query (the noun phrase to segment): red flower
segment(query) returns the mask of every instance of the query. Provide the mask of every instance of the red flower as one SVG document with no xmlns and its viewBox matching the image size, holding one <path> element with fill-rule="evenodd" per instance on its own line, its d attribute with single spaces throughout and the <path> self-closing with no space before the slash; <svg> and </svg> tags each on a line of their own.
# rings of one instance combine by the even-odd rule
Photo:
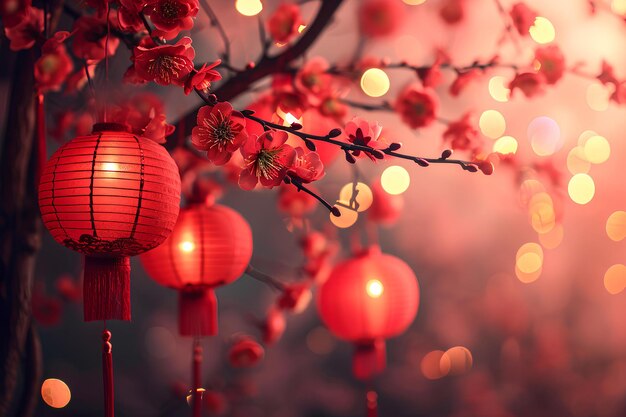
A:
<svg viewBox="0 0 626 417">
<path fill-rule="evenodd" d="M 478 69 L 472 69 L 465 72 L 457 74 L 457 77 L 451 85 L 449 91 L 452 96 L 458 96 L 472 81 L 477 79 L 482 75 L 482 71 Z"/>
<path fill-rule="evenodd" d="M 76 20 L 73 27 L 73 36 L 72 51 L 77 58 L 87 60 L 101 60 L 105 58 L 105 49 L 107 33 L 107 24 L 106 17 L 100 18 L 92 16 L 83 16 Z M 109 57 L 115 54 L 120 40 L 114 36 L 109 36 L 108 45 L 108 53 Z M 111 24 L 117 18 L 111 15 Z"/>
<path fill-rule="evenodd" d="M 333 118 L 337 120 L 341 120 L 347 115 L 348 111 L 348 106 L 342 102 L 339 98 L 333 95 L 329 95 L 322 98 L 318 108 L 320 114 L 324 116 Z"/>
<path fill-rule="evenodd" d="M 305 310 L 309 304 L 312 298 L 312 293 L 310 287 L 310 283 L 306 282 L 304 283 L 299 283 L 289 284 L 285 286 L 283 293 L 278 300 L 278 307 L 293 313 L 299 313 Z"/>
<path fill-rule="evenodd" d="M 445 0 L 444 4 L 441 7 L 439 13 L 441 18 L 447 23 L 452 25 L 460 22 L 464 17 L 465 12 L 464 7 L 464 0 Z"/>
<path fill-rule="evenodd" d="M 369 122 L 359 117 L 355 117 L 345 125 L 344 131 L 348 138 L 348 141 L 356 145 L 367 146 L 376 149 L 383 148 L 384 144 L 379 141 L 380 136 L 383 128 L 376 122 Z M 370 159 L 375 160 L 377 159 L 369 152 L 363 151 Z M 361 152 L 359 149 L 351 152 L 355 156 L 360 156 Z"/>
<path fill-rule="evenodd" d="M 292 37 L 298 33 L 298 29 L 302 22 L 299 6 L 292 4 L 281 4 L 274 12 L 268 21 L 268 30 L 272 38 L 279 43 L 287 43 Z"/>
<path fill-rule="evenodd" d="M 209 415 L 221 415 L 225 413 L 228 407 L 226 396 L 222 393 L 218 391 L 212 390 L 207 390 L 202 393 L 202 400 L 204 407 L 208 411 Z"/>
<path fill-rule="evenodd" d="M 74 279 L 68 275 L 63 275 L 56 279 L 55 285 L 58 292 L 64 299 L 71 302 L 75 302 L 79 301 L 82 297 L 82 291 L 81 286 L 79 281 Z"/>
<path fill-rule="evenodd" d="M 438 100 L 436 96 L 427 90 L 422 90 L 416 85 L 410 85 L 403 91 L 399 95 L 396 102 L 395 107 L 396 112 L 400 115 L 401 119 L 413 129 L 426 126 L 432 123 L 435 119 L 438 108 Z"/>
<path fill-rule="evenodd" d="M 32 299 L 32 309 L 33 317 L 43 326 L 50 326 L 58 324 L 60 320 L 62 312 L 62 304 L 60 299 L 46 295 L 40 287 L 36 287 L 33 292 Z"/>
<path fill-rule="evenodd" d="M 544 75 L 547 84 L 555 84 L 563 75 L 565 71 L 565 59 L 563 54 L 557 45 L 549 45 L 549 46 L 538 48 L 535 52 L 535 59 L 541 64 L 539 72 Z"/>
<path fill-rule="evenodd" d="M 259 181 L 265 187 L 271 188 L 280 184 L 286 175 L 288 170 L 293 164 L 296 154 L 294 148 L 289 145 L 285 144 L 288 137 L 287 133 L 283 131 L 268 131 L 259 136 L 248 139 L 241 149 L 244 160 L 245 168 L 240 172 L 239 183 L 240 187 L 247 190 L 253 189 Z"/>
<path fill-rule="evenodd" d="M 16 24 L 10 27 L 5 27 L 5 35 L 10 41 L 10 50 L 15 51 L 31 48 L 37 40 L 41 38 L 44 27 L 44 15 L 43 10 L 32 7 L 27 9 L 22 19 Z"/>
<path fill-rule="evenodd" d="M 163 45 L 150 48 L 141 46 L 137 46 L 134 51 L 134 65 L 137 75 L 147 81 L 153 81 L 160 85 L 171 85 L 169 84 L 183 85 L 186 78 L 193 69 L 193 59 L 195 55 L 195 51 L 191 45 L 192 40 L 188 37 L 184 37 L 174 45 Z"/>
<path fill-rule="evenodd" d="M 432 66 L 418 69 L 417 74 L 422 83 L 423 87 L 434 88 L 439 85 L 442 81 L 441 64 L 449 62 L 449 58 L 445 53 L 438 49 L 436 59 Z"/>
<path fill-rule="evenodd" d="M 42 47 L 42 54 L 35 63 L 34 74 L 37 86 L 43 92 L 52 90 L 55 91 L 59 90 L 61 86 L 73 69 L 73 64 L 71 59 L 67 53 L 66 47 L 58 40 L 64 36 L 62 35 L 53 37 L 46 41 Z"/>
<path fill-rule="evenodd" d="M 292 175 L 298 178 L 304 183 L 309 183 L 321 179 L 325 174 L 323 164 L 320 159 L 319 154 L 313 151 L 307 152 L 299 146 L 295 150 L 296 155 L 293 164 L 289 170 L 290 175 Z"/>
<path fill-rule="evenodd" d="M 316 231 L 311 231 L 301 238 L 299 243 L 305 257 L 310 259 L 313 258 L 317 258 L 323 255 L 327 251 L 328 245 L 328 240 L 324 234 L 320 232 Z"/>
<path fill-rule="evenodd" d="M 286 213 L 293 218 L 298 219 L 302 218 L 316 209 L 318 205 L 317 200 L 312 196 L 304 192 L 300 192 L 296 187 L 286 185 L 281 187 L 278 196 L 278 209 L 281 211 Z"/>
<path fill-rule="evenodd" d="M 324 92 L 327 91 L 330 86 L 331 76 L 325 72 L 329 69 L 328 62 L 323 58 L 317 57 L 308 61 L 298 72 L 295 79 L 295 83 L 298 90 L 303 91 L 317 97 Z"/>
<path fill-rule="evenodd" d="M 607 62 L 603 60 L 602 65 L 601 73 L 596 77 L 601 83 L 605 85 L 608 84 L 612 84 L 616 85 L 620 83 L 614 73 L 614 69 L 612 65 Z"/>
<path fill-rule="evenodd" d="M 207 151 L 207 159 L 217 165 L 222 165 L 229 161 L 233 153 L 240 148 L 247 139 L 248 135 L 245 129 L 245 119 L 240 112 L 234 111 L 230 103 L 226 102 L 221 102 L 213 106 L 205 106 L 200 109 L 197 116 L 197 126 L 192 129 L 192 143 L 197 149 Z"/>
<path fill-rule="evenodd" d="M 113 111 L 111 116 L 113 121 L 124 124 L 130 127 L 133 133 L 147 137 L 158 143 L 165 143 L 165 137 L 173 133 L 175 127 L 166 123 L 163 104 L 157 95 L 150 93 L 141 93 L 134 96 L 129 100 L 120 104 L 118 108 Z"/>
<path fill-rule="evenodd" d="M 282 336 L 284 332 L 286 327 L 286 323 L 284 313 L 279 309 L 273 306 L 268 310 L 267 316 L 265 320 L 261 326 L 263 342 L 269 345 L 273 344 L 279 340 Z"/>
<path fill-rule="evenodd" d="M 546 83 L 545 76 L 541 73 L 528 72 L 517 74 L 514 79 L 510 82 L 508 87 L 511 91 L 511 97 L 515 89 L 520 89 L 526 97 L 531 98 L 544 93 L 544 87 Z"/>
<path fill-rule="evenodd" d="M 153 111 L 149 122 L 145 128 L 142 136 L 151 139 L 157 143 L 162 144 L 166 142 L 166 137 L 170 135 L 175 131 L 175 127 L 167 123 L 165 113 L 157 114 Z"/>
<path fill-rule="evenodd" d="M 31 0 L 0 0 L 0 19 L 4 25 L 5 29 L 14 27 L 23 21 L 29 13 L 31 6 Z"/>
<path fill-rule="evenodd" d="M 119 5 L 118 8 L 118 21 L 121 29 L 130 32 L 138 32 L 146 29 L 144 25 L 139 13 L 141 12 L 145 4 L 145 2 L 141 0 L 118 0 Z"/>
<path fill-rule="evenodd" d="M 358 12 L 359 27 L 362 34 L 369 37 L 384 37 L 393 34 L 399 26 L 404 16 L 404 10 L 402 4 L 395 0 L 366 0 L 361 6 Z"/>
<path fill-rule="evenodd" d="M 216 67 L 221 63 L 221 60 L 217 60 L 211 64 L 203 64 L 202 68 L 189 76 L 186 80 L 184 86 L 184 91 L 186 95 L 195 89 L 208 93 L 211 86 L 211 82 L 219 80 L 222 78 L 221 74 L 214 69 Z"/>
<path fill-rule="evenodd" d="M 523 2 L 514 4 L 510 12 L 513 23 L 519 34 L 523 36 L 528 36 L 530 27 L 534 25 L 534 21 L 538 15 L 535 11 L 531 9 Z"/>
<path fill-rule="evenodd" d="M 443 135 L 444 141 L 449 142 L 453 150 L 475 150 L 480 149 L 482 144 L 479 141 L 478 131 L 471 122 L 471 113 L 466 113 L 460 120 L 450 123 Z"/>
<path fill-rule="evenodd" d="M 150 0 L 144 9 L 144 13 L 149 16 L 155 27 L 152 35 L 168 39 L 174 39 L 181 31 L 191 29 L 194 23 L 193 18 L 198 14 L 198 0 Z"/>
<path fill-rule="evenodd" d="M 261 360 L 263 359 L 264 351 L 261 345 L 260 345 L 249 336 L 243 336 L 236 341 L 231 347 L 229 351 L 229 361 L 231 366 L 240 368 L 241 367 L 251 367 L 257 364 Z"/>
</svg>

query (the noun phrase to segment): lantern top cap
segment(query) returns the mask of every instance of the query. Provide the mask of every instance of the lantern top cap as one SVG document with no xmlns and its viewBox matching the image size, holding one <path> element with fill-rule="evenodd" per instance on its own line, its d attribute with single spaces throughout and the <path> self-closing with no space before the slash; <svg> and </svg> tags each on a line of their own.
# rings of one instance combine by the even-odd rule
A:
<svg viewBox="0 0 626 417">
<path fill-rule="evenodd" d="M 361 248 L 354 252 L 353 255 L 355 257 L 362 257 L 369 256 L 380 255 L 382 252 L 379 245 L 373 244 L 369 246 L 364 248 Z"/>
<path fill-rule="evenodd" d="M 98 133 L 107 131 L 112 132 L 124 132 L 128 133 L 129 129 L 127 125 L 119 123 L 95 123 L 92 128 L 92 133 Z"/>
</svg>

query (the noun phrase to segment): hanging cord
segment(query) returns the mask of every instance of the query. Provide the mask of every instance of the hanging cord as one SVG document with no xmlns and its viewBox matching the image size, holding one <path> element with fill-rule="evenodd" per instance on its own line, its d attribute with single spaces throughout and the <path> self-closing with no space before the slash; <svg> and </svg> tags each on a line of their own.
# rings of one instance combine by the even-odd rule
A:
<svg viewBox="0 0 626 417">
<path fill-rule="evenodd" d="M 107 93 L 109 90 L 109 49 L 110 27 L 110 13 L 111 9 L 109 0 L 107 3 L 106 19 L 107 23 L 107 31 L 105 41 L 105 86 Z M 108 98 L 105 98 L 103 105 L 103 122 L 107 124 L 107 104 Z"/>
<path fill-rule="evenodd" d="M 202 349 L 199 337 L 195 336 L 193 343 L 192 375 L 193 381 L 193 400 L 192 417 L 201 417 L 202 401 L 202 393 L 201 388 L 202 384 L 201 379 L 202 357 Z"/>
<path fill-rule="evenodd" d="M 366 389 L 366 397 L 367 417 L 378 417 L 378 396 L 376 392 L 373 387 L 371 387 Z"/>
<path fill-rule="evenodd" d="M 38 88 L 37 93 L 37 108 L 36 113 L 37 135 L 37 164 L 36 181 L 38 184 L 44 168 L 47 159 L 46 132 L 45 110 L 44 101 L 44 95 Z"/>
<path fill-rule="evenodd" d="M 114 417 L 114 389 L 113 372 L 112 355 L 111 332 L 106 329 L 106 323 L 102 336 L 103 341 L 102 350 L 103 379 L 104 393 L 104 401 L 105 417 Z"/>
</svg>

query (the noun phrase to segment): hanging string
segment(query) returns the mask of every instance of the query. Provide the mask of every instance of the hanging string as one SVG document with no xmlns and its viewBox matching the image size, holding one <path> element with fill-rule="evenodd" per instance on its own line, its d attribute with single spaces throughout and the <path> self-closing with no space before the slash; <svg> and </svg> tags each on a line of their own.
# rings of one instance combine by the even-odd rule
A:
<svg viewBox="0 0 626 417">
<path fill-rule="evenodd" d="M 378 417 L 378 396 L 374 388 L 366 390 L 366 401 L 367 413 L 367 417 Z"/>
<path fill-rule="evenodd" d="M 192 373 L 193 383 L 192 387 L 193 391 L 193 400 L 192 417 L 200 417 L 201 415 L 202 400 L 201 381 L 202 353 L 202 348 L 200 344 L 200 340 L 198 336 L 194 337 L 193 346 Z"/>
<path fill-rule="evenodd" d="M 109 92 L 109 64 L 108 60 L 109 56 L 109 50 L 110 26 L 110 13 L 111 9 L 109 0 L 107 2 L 106 20 L 107 22 L 107 31 L 105 41 L 105 81 L 106 91 Z M 105 98 L 103 105 L 103 122 L 106 123 L 107 121 L 107 104 L 108 98 Z"/>
<path fill-rule="evenodd" d="M 106 329 L 106 324 L 102 336 L 103 341 L 102 350 L 103 379 L 104 393 L 104 401 L 105 417 L 114 417 L 114 389 L 113 374 L 112 355 L 111 332 Z"/>
<path fill-rule="evenodd" d="M 37 108 L 36 113 L 37 135 L 37 169 L 35 177 L 38 184 L 46 162 L 47 157 L 46 142 L 46 123 L 45 118 L 44 95 L 41 90 L 37 90 Z"/>
</svg>

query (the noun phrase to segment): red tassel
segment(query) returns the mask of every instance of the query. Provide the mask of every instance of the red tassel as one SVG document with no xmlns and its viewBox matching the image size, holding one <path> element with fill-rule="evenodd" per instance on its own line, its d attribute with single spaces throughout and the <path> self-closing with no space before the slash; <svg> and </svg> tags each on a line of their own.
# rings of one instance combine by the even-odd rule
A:
<svg viewBox="0 0 626 417">
<path fill-rule="evenodd" d="M 366 394 L 367 408 L 367 417 L 377 417 L 378 415 L 378 397 L 377 393 L 373 390 L 368 390 Z"/>
<path fill-rule="evenodd" d="M 36 176 L 36 182 L 39 183 L 39 179 L 45 165 L 47 159 L 46 142 L 46 125 L 45 120 L 44 95 L 40 92 L 38 92 L 37 99 L 37 110 L 36 114 L 37 134 L 37 156 L 38 160 Z"/>
<path fill-rule="evenodd" d="M 111 335 L 111 331 L 105 330 L 102 337 L 103 339 L 102 354 L 103 376 L 104 398 L 105 417 L 114 417 L 114 387 L 113 376 L 112 353 L 112 344 L 110 343 Z"/>
<path fill-rule="evenodd" d="M 193 359 L 192 365 L 193 381 L 193 417 L 201 417 L 202 398 L 201 383 L 202 352 L 202 349 L 197 338 L 194 342 Z"/>
<path fill-rule="evenodd" d="M 376 340 L 357 344 L 355 350 L 353 357 L 353 372 L 356 378 L 363 380 L 367 380 L 380 373 L 385 369 L 386 363 L 386 352 L 384 340 Z"/>
<path fill-rule="evenodd" d="M 115 319 L 129 321 L 131 317 L 130 304 L 130 257 L 99 257 L 85 256 L 84 279 L 84 321 L 101 321 Z"/>
<path fill-rule="evenodd" d="M 187 290 L 181 290 L 179 293 L 179 333 L 183 336 L 209 336 L 217 334 L 217 301 L 213 289 L 200 287 Z"/>
</svg>

